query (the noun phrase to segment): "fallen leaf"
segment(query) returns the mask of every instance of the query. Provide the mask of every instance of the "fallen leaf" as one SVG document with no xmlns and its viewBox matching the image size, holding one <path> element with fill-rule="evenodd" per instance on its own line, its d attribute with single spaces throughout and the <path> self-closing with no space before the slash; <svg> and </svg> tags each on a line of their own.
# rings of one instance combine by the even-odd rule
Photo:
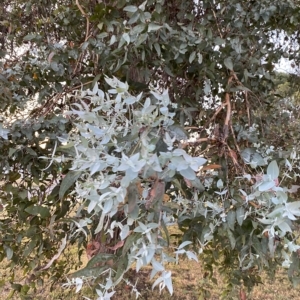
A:
<svg viewBox="0 0 300 300">
<path fill-rule="evenodd" d="M 221 168 L 221 165 L 217 164 L 211 164 L 209 165 L 203 166 L 201 170 L 205 171 L 206 170 L 210 170 L 217 169 Z"/>
</svg>

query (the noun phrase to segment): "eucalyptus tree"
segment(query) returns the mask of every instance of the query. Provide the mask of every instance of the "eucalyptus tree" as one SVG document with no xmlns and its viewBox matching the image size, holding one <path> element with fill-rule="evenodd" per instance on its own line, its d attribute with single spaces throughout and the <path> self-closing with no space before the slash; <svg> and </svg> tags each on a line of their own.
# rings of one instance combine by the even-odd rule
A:
<svg viewBox="0 0 300 300">
<path fill-rule="evenodd" d="M 213 267 L 218 268 L 228 280 L 228 286 L 241 285 L 250 288 L 260 280 L 260 271 L 264 269 L 272 274 L 278 264 L 287 267 L 289 278 L 296 283 L 299 277 L 299 261 L 296 234 L 300 203 L 294 195 L 299 167 L 298 145 L 289 142 L 288 148 L 271 133 L 289 130 L 292 119 L 278 108 L 274 91 L 274 66 L 282 56 L 288 56 L 296 64 L 300 63 L 297 45 L 299 38 L 299 1 L 166 1 L 162 0 L 132 1 L 67 1 L 30 0 L 26 1 L 5 1 L 1 9 L 1 108 L 2 116 L 0 128 L 1 204 L 1 260 L 8 259 L 10 267 L 20 266 L 29 273 L 24 285 L 13 283 L 12 287 L 24 294 L 48 273 L 54 281 L 69 273 L 69 284 L 79 288 L 86 280 L 96 282 L 100 299 L 112 296 L 115 286 L 124 279 L 128 270 L 134 265 L 138 272 L 145 265 L 152 265 L 151 280 L 155 278 L 153 285 L 173 291 L 171 276 L 166 263 L 175 262 L 183 255 L 195 260 L 200 259 L 213 277 Z M 66 255 L 75 244 L 78 248 L 78 269 L 81 256 L 86 252 L 90 260 L 85 268 L 72 273 L 74 258 Z M 176 225 L 181 230 L 180 243 L 175 246 L 170 239 L 169 228 Z"/>
</svg>

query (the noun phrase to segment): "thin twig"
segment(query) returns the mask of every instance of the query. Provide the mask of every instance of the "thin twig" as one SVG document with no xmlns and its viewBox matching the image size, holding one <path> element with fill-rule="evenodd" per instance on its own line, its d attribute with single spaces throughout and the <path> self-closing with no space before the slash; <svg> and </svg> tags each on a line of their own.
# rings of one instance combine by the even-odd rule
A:
<svg viewBox="0 0 300 300">
<path fill-rule="evenodd" d="M 226 115 L 224 123 L 223 131 L 224 135 L 224 139 L 225 141 L 228 136 L 228 130 L 231 117 L 231 109 L 230 94 L 227 92 L 225 95 L 225 101 L 224 106 L 227 106 L 226 111 Z"/>
<path fill-rule="evenodd" d="M 187 126 L 183 128 L 186 130 L 193 129 L 197 130 L 201 129 L 199 127 L 195 126 Z"/>
<path fill-rule="evenodd" d="M 220 37 L 223 38 L 223 36 L 220 29 L 216 14 L 214 10 L 212 9 L 213 14 L 216 21 L 217 28 L 219 33 Z"/>
<path fill-rule="evenodd" d="M 248 119 L 248 123 L 249 129 L 251 125 L 250 112 L 248 97 L 248 93 L 249 92 L 245 91 L 245 100 L 247 113 Z"/>
<path fill-rule="evenodd" d="M 216 117 L 224 107 L 226 104 L 227 103 L 221 103 L 221 104 L 215 112 L 213 116 L 208 120 L 203 128 L 206 128 Z"/>
<path fill-rule="evenodd" d="M 232 125 L 230 121 L 230 126 L 234 142 L 235 146 L 239 153 L 240 153 L 240 149 L 238 145 L 234 131 Z"/>
<path fill-rule="evenodd" d="M 191 145 L 195 146 L 203 142 L 213 141 L 217 139 L 211 138 L 200 138 L 198 139 L 194 140 L 196 141 L 189 142 L 185 142 L 180 144 L 180 146 L 182 149 L 186 148 L 186 147 Z"/>
<path fill-rule="evenodd" d="M 76 0 L 76 4 L 78 8 L 82 14 L 86 19 L 86 33 L 85 40 L 86 42 L 89 36 L 89 28 L 90 24 L 88 16 L 85 12 L 82 7 L 79 3 L 79 0 Z"/>
<path fill-rule="evenodd" d="M 89 81 L 84 83 L 81 83 L 81 84 L 74 87 L 73 86 L 71 90 L 73 90 L 79 88 L 88 84 L 92 83 L 94 80 Z"/>
<path fill-rule="evenodd" d="M 229 130 L 229 125 L 231 118 L 231 110 L 230 93 L 226 91 L 225 96 L 224 106 L 228 106 L 226 108 L 226 115 L 223 128 L 224 140 L 226 140 L 228 136 Z M 232 81 L 234 78 L 238 83 L 238 79 L 236 75 L 232 70 L 231 73 L 231 74 L 228 80 L 228 86 Z"/>
</svg>

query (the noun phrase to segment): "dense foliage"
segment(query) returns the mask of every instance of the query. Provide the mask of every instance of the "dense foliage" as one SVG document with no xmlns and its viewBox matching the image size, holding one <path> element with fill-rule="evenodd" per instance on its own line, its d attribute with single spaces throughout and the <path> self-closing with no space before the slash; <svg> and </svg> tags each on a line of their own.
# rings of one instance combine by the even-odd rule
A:
<svg viewBox="0 0 300 300">
<path fill-rule="evenodd" d="M 177 261 L 184 254 L 189 259 L 201 260 L 212 278 L 214 267 L 218 268 L 228 279 L 228 290 L 235 284 L 250 288 L 260 281 L 260 270 L 266 270 L 271 274 L 281 265 L 287 268 L 289 278 L 296 284 L 299 279 L 299 247 L 297 237 L 300 207 L 297 197 L 299 169 L 298 75 L 275 74 L 274 66 L 283 57 L 288 58 L 295 69 L 299 62 L 300 1 L 211 1 L 176 1 L 153 0 L 87 1 L 49 0 L 5 1 L 0 10 L 0 150 L 0 209 L 0 261 L 7 260 L 12 271 L 12 288 L 24 296 L 47 276 L 55 283 L 67 275 L 67 285 L 76 285 L 78 290 L 86 280 L 95 283 L 99 299 L 110 299 L 116 285 L 126 278 L 126 273 L 133 265 L 138 272 L 143 266 L 152 265 L 153 286 L 173 292 L 171 275 L 166 264 Z M 23 284 L 14 281 L 13 271 L 16 266 L 23 268 L 27 277 Z M 180 231 L 175 249 L 170 243 L 169 227 L 177 225 Z M 82 255 L 88 255 L 88 265 L 79 270 Z M 68 254 L 75 246 L 78 253 L 78 261 Z M 132 281 L 133 292 L 138 293 Z"/>
</svg>

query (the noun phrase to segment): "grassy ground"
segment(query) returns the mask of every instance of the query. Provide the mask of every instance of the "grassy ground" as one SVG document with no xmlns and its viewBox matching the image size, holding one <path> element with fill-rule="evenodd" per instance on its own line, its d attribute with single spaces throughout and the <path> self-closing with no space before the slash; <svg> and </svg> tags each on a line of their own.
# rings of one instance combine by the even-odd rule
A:
<svg viewBox="0 0 300 300">
<path fill-rule="evenodd" d="M 152 282 L 149 282 L 150 269 L 146 268 L 137 273 L 133 269 L 128 275 L 131 283 L 135 283 L 138 290 L 141 294 L 138 299 L 143 300 L 154 300 L 158 299 L 165 300 L 211 300 L 226 299 L 239 300 L 239 288 L 234 289 L 229 295 L 222 297 L 226 289 L 224 279 L 218 274 L 213 274 L 217 281 L 213 284 L 208 278 L 204 278 L 204 272 L 201 266 L 201 259 L 198 263 L 194 261 L 184 260 L 178 265 L 174 265 L 170 264 L 167 269 L 172 271 L 174 293 L 171 297 L 166 288 L 160 295 L 157 287 L 152 291 Z M 262 276 L 263 283 L 255 287 L 251 293 L 247 293 L 247 300 L 277 300 L 300 299 L 300 287 L 294 288 L 289 281 L 287 277 L 286 270 L 278 270 L 276 277 L 273 281 L 268 279 L 263 273 Z M 88 297 L 93 300 L 98 298 L 93 293 L 93 289 L 88 287 L 83 288 L 82 293 L 76 294 L 74 289 L 61 288 L 62 284 L 58 284 L 51 289 L 50 283 L 46 284 L 40 287 L 37 292 L 33 293 L 26 299 L 31 300 L 78 300 L 85 299 L 83 295 Z M 131 294 L 131 288 L 123 282 L 118 288 L 112 300 L 124 300 L 135 299 L 135 294 Z M 8 282 L 4 286 L 0 287 L 0 294 L 3 300 L 7 298 L 12 293 Z M 0 265 L 0 283 L 9 277 L 9 271 L 5 267 L 5 262 Z M 15 280 L 21 281 L 25 276 L 21 270 L 15 270 Z M 16 294 L 9 299 L 17 300 L 22 298 Z M 76 258 L 75 249 L 71 256 Z"/>
<path fill-rule="evenodd" d="M 164 290 L 160 296 L 157 288 L 152 291 L 152 287 L 148 280 L 149 276 L 149 269 L 143 269 L 137 275 L 133 269 L 129 276 L 132 283 L 137 282 L 137 289 L 141 292 L 140 300 L 152 300 L 156 299 L 169 300 L 193 300 L 206 299 L 215 300 L 222 299 L 222 295 L 225 289 L 225 286 L 220 276 L 216 275 L 217 285 L 203 278 L 203 272 L 200 265 L 193 261 L 184 261 L 179 265 L 170 265 L 169 268 L 172 272 L 174 291 L 173 296 L 170 296 L 167 290 Z M 288 280 L 284 270 L 280 270 L 277 275 L 274 281 L 269 280 L 263 276 L 264 282 L 258 286 L 249 294 L 247 293 L 247 299 L 256 300 L 276 300 L 299 299 L 300 287 L 294 289 Z M 96 299 L 96 296 L 93 296 L 91 288 L 85 287 L 82 294 L 77 294 L 71 289 L 63 289 L 59 284 L 51 291 L 49 286 L 40 287 L 39 291 L 32 295 L 27 299 L 40 300 L 75 300 L 84 299 L 82 295 L 88 296 L 92 299 Z M 135 295 L 131 294 L 131 288 L 124 283 L 118 289 L 113 298 L 115 300 L 123 300 L 135 299 Z M 228 299 L 239 300 L 239 290 L 237 289 L 223 299 Z M 10 292 L 9 285 L 5 285 L 2 289 L 1 293 L 2 299 L 6 299 Z M 0 276 L 3 280 L 7 274 L 6 270 L 0 268 Z M 210 295 L 204 295 L 203 292 L 204 289 L 209 291 Z M 21 299 L 18 295 L 14 295 L 11 299 Z M 23 273 L 17 271 L 17 276 Z"/>
</svg>

